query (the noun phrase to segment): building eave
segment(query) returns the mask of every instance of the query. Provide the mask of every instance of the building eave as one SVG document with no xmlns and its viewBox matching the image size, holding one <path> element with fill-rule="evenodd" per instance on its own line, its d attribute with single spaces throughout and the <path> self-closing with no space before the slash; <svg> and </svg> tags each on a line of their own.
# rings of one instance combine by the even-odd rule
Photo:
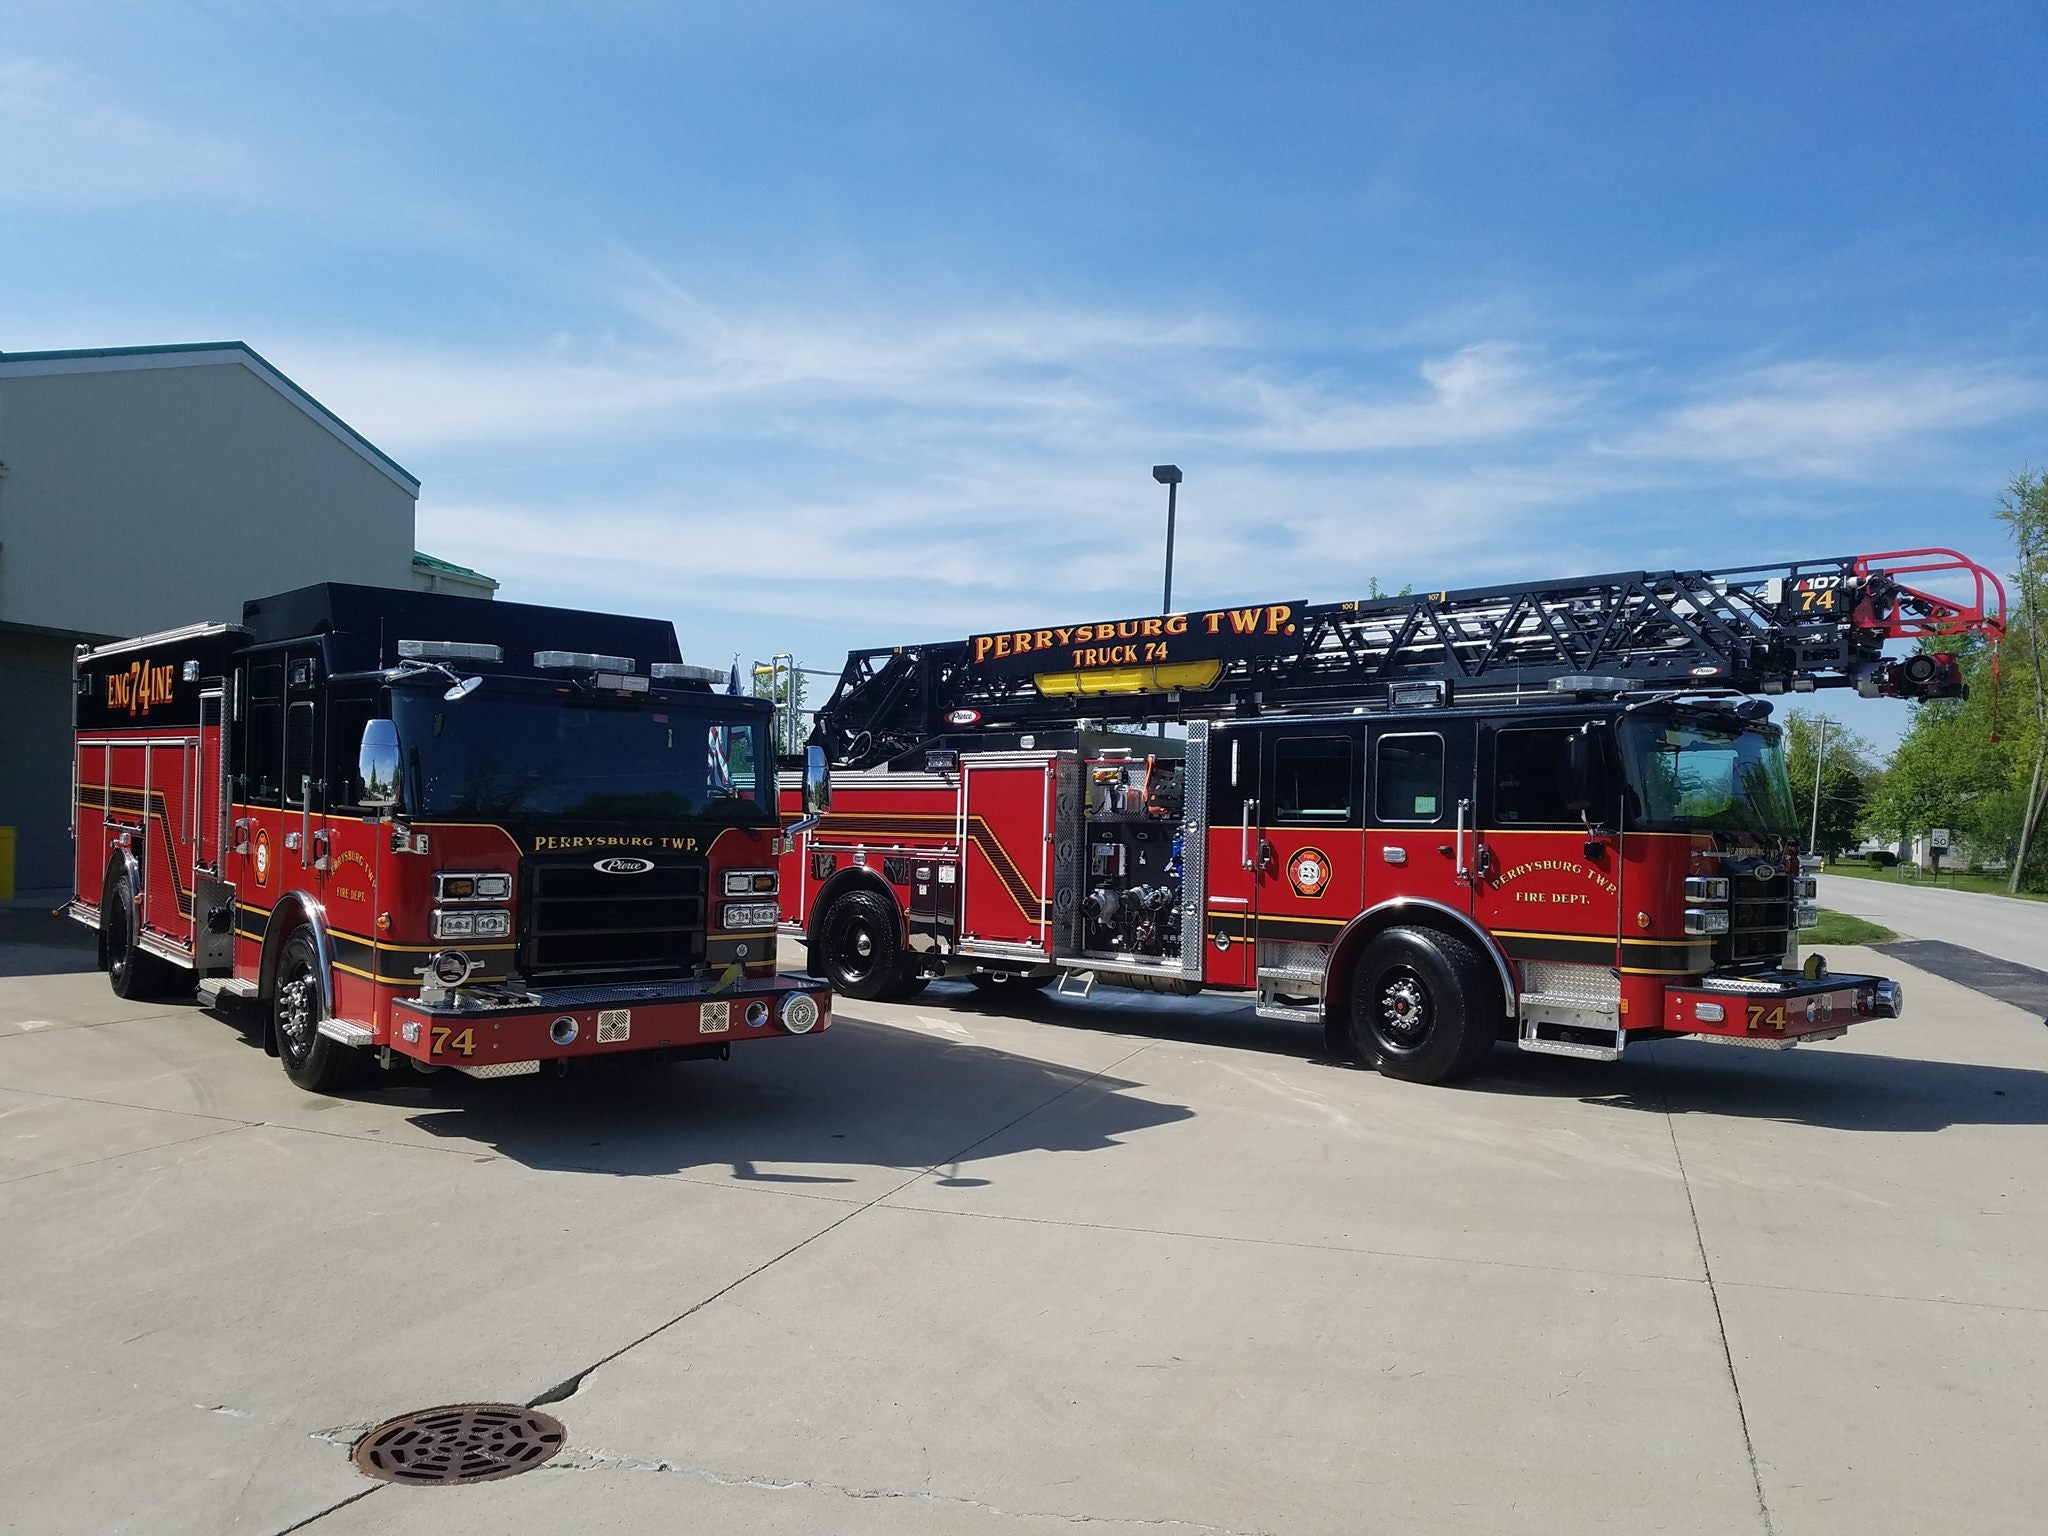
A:
<svg viewBox="0 0 2048 1536">
<path fill-rule="evenodd" d="M 417 500 L 421 481 L 242 341 L 149 346 L 0 353 L 0 380 L 19 378 L 201 366 L 242 365 L 298 407 L 407 494 Z"/>
</svg>

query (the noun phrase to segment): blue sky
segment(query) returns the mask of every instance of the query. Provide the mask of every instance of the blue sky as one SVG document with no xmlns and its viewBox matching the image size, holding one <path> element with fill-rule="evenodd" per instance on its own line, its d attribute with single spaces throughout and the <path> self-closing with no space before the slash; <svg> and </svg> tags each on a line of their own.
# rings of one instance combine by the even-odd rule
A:
<svg viewBox="0 0 2048 1536">
<path fill-rule="evenodd" d="M 421 546 L 500 576 L 505 596 L 670 615 L 696 660 L 787 651 L 833 669 L 849 647 L 1155 609 L 1164 517 L 1153 462 L 1184 467 L 1175 596 L 1189 606 L 1676 564 L 1711 566 L 1941 542 L 2007 564 L 1989 510 L 2013 471 L 2048 460 L 2047 10 L 2037 3 L 1657 6 L 861 4 L 98 4 L 0 0 L 0 349 L 245 339 L 422 477 Z M 1829 698 L 1860 730 L 1889 740 L 1905 708 Z"/>
</svg>

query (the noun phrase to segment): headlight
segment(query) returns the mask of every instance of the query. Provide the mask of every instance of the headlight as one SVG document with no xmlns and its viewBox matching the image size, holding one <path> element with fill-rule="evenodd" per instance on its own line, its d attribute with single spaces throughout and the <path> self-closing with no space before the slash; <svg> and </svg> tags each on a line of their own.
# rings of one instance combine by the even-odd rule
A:
<svg viewBox="0 0 2048 1536">
<path fill-rule="evenodd" d="M 505 900 L 511 896 L 513 878 L 505 872 L 481 872 L 465 874 L 437 873 L 436 878 L 436 901 Z"/>
<path fill-rule="evenodd" d="M 772 870 L 727 870 L 722 878 L 724 895 L 735 896 L 754 894 L 773 895 L 779 891 L 779 874 Z"/>
<path fill-rule="evenodd" d="M 1687 876 L 1685 880 L 1684 896 L 1687 901 L 1700 902 L 1726 902 L 1729 896 L 1729 883 L 1726 877 Z"/>
<path fill-rule="evenodd" d="M 1796 907 L 1796 925 L 1800 930 L 1819 926 L 1820 918 L 1818 906 L 1802 904 Z"/>
<path fill-rule="evenodd" d="M 801 1035 L 808 1032 L 818 1023 L 819 1011 L 817 1003 L 810 997 L 802 993 L 793 993 L 785 998 L 781 1006 L 781 1024 L 789 1033 Z"/>
<path fill-rule="evenodd" d="M 779 920 L 778 904 L 771 902 L 729 902 L 724 904 L 721 913 L 721 927 L 728 931 L 745 929 L 774 928 Z"/>
<path fill-rule="evenodd" d="M 432 936 L 437 939 L 460 938 L 502 938 L 510 935 L 510 914 L 500 910 L 469 911 L 463 910 L 447 911 L 436 909 L 432 917 Z"/>
<path fill-rule="evenodd" d="M 1794 899 L 1803 902 L 1810 902 L 1816 900 L 1818 893 L 1818 884 L 1816 878 L 1810 876 L 1794 877 L 1792 884 Z"/>
<path fill-rule="evenodd" d="M 1729 915 L 1725 910 L 1691 908 L 1684 911 L 1684 930 L 1690 934 L 1723 934 L 1729 930 Z"/>
</svg>

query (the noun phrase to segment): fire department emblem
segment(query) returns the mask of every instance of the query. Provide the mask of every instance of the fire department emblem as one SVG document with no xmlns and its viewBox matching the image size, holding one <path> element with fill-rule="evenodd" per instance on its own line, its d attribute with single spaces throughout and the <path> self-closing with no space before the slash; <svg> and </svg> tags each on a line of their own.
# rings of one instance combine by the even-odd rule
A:
<svg viewBox="0 0 2048 1536">
<path fill-rule="evenodd" d="M 1306 898 L 1318 898 L 1325 894 L 1330 881 L 1331 869 L 1328 855 L 1318 847 L 1306 846 L 1295 851 L 1288 863 L 1287 874 L 1290 885 L 1296 895 Z"/>
<path fill-rule="evenodd" d="M 260 886 L 267 886 L 270 869 L 270 848 L 267 829 L 259 828 L 256 833 L 253 851 L 253 863 L 256 883 Z"/>
</svg>

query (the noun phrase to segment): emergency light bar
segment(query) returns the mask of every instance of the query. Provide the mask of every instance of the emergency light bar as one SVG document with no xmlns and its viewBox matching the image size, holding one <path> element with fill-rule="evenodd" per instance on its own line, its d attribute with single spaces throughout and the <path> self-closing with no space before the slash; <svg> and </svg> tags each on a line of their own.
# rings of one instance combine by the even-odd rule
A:
<svg viewBox="0 0 2048 1536">
<path fill-rule="evenodd" d="M 653 679 L 666 681 L 693 680 L 714 683 L 723 681 L 727 674 L 720 669 L 681 662 L 654 662 L 650 668 Z"/>
<path fill-rule="evenodd" d="M 538 669 L 567 669 L 629 673 L 635 671 L 635 660 L 630 657 L 593 653 L 547 650 L 534 653 L 533 664 Z"/>
<path fill-rule="evenodd" d="M 597 688 L 628 692 L 647 693 L 651 684 L 648 678 L 629 674 L 598 672 L 593 680 Z"/>
<path fill-rule="evenodd" d="M 401 659 L 415 660 L 501 663 L 503 658 L 502 648 L 495 644 L 433 640 L 399 639 L 396 644 L 397 653 Z"/>
</svg>

